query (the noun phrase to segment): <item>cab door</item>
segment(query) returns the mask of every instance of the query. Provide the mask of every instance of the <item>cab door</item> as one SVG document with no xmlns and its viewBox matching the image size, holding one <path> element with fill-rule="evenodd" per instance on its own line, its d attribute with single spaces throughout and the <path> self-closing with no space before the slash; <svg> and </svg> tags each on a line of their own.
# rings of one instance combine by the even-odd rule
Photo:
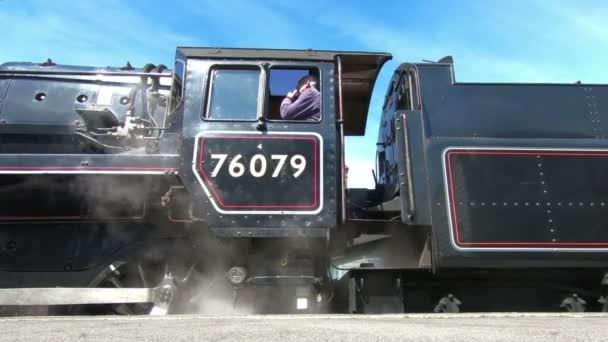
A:
<svg viewBox="0 0 608 342">
<path fill-rule="evenodd" d="M 328 81 L 333 75 L 333 63 L 273 62 L 218 61 L 201 63 L 195 68 L 207 70 L 203 90 L 205 94 L 197 132 L 193 132 L 193 149 L 192 172 L 201 191 L 195 191 L 197 205 L 206 221 L 220 234 L 235 236 L 284 236 L 289 235 L 326 236 L 326 229 L 336 225 L 337 172 L 335 104 L 331 95 L 334 91 L 333 82 Z M 317 89 L 320 94 L 319 120 L 282 120 L 280 107 L 287 93 L 294 89 L 298 80 L 305 75 L 314 76 L 318 80 Z"/>
</svg>

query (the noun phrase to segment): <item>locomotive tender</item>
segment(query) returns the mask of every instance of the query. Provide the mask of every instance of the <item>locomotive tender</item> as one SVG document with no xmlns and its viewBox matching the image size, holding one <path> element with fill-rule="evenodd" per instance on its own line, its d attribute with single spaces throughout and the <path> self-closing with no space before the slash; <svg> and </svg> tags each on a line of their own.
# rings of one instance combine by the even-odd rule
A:
<svg viewBox="0 0 608 342">
<path fill-rule="evenodd" d="M 485 84 L 456 82 L 451 57 L 435 63 L 402 64 L 393 75 L 383 105 L 376 155 L 375 189 L 347 189 L 345 185 L 344 137 L 364 134 L 371 95 L 379 71 L 391 55 L 386 53 L 300 50 L 239 49 L 179 47 L 172 71 L 163 66 L 103 68 L 8 62 L 0 67 L 0 306 L 44 307 L 52 312 L 150 314 L 211 310 L 206 304 L 223 297 L 233 308 L 247 302 L 260 312 L 322 311 L 379 312 L 430 310 L 455 312 L 463 301 L 472 310 L 482 309 L 486 297 L 495 304 L 514 293 L 534 309 L 564 298 L 562 306 L 571 311 L 584 310 L 584 296 L 591 308 L 602 294 L 608 247 L 608 188 L 602 178 L 608 170 L 608 149 L 603 115 L 608 97 L 608 86 L 584 84 Z M 321 119 L 317 121 L 282 120 L 278 110 L 282 99 L 306 75 L 316 76 L 321 97 Z"/>
</svg>

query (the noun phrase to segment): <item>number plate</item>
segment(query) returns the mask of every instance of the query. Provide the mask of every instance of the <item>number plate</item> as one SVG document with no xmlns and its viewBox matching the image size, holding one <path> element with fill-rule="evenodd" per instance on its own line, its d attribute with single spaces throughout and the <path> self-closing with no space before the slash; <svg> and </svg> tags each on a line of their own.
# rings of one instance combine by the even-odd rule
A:
<svg viewBox="0 0 608 342">
<path fill-rule="evenodd" d="M 238 213 L 267 214 L 317 214 L 322 208 L 322 139 L 317 133 L 274 133 L 208 132 L 197 136 L 193 164 L 194 172 L 213 206 L 218 212 L 226 214 Z"/>
</svg>

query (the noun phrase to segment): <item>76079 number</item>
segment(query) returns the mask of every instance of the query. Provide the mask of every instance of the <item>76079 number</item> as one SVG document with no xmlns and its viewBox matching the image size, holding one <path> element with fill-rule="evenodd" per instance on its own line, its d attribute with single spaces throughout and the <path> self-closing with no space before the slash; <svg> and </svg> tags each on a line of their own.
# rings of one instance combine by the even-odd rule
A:
<svg viewBox="0 0 608 342">
<path fill-rule="evenodd" d="M 242 162 L 243 156 L 239 154 L 230 159 L 228 166 L 228 172 L 231 177 L 237 178 L 243 176 L 247 169 L 253 177 L 258 178 L 265 176 L 268 170 L 268 161 L 265 155 L 256 154 L 250 158 L 248 167 Z M 307 163 L 305 157 L 298 154 L 291 156 L 280 154 L 274 154 L 270 156 L 271 162 L 274 166 L 271 177 L 275 178 L 279 176 L 288 159 L 293 172 L 292 177 L 297 178 L 304 172 Z M 211 174 L 211 177 L 216 177 L 222 168 L 228 158 L 228 154 L 211 154 L 212 159 L 217 160 L 217 164 Z"/>
</svg>

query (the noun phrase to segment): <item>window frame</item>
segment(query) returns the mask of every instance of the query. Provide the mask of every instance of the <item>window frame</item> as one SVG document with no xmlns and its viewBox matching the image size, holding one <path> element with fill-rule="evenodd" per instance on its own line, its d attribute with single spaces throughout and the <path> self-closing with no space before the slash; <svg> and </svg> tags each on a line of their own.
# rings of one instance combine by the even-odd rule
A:
<svg viewBox="0 0 608 342">
<path fill-rule="evenodd" d="M 396 109 L 409 111 L 414 110 L 413 94 L 412 83 L 412 78 L 409 72 L 406 72 L 400 77 L 396 91 L 397 97 L 397 104 Z"/>
<path fill-rule="evenodd" d="M 398 85 L 397 92 L 398 99 L 396 110 L 403 110 L 412 111 L 421 110 L 421 105 L 420 92 L 418 86 L 417 73 L 413 70 L 406 70 L 401 74 Z M 402 100 L 398 98 L 401 96 L 407 97 L 409 100 L 409 106 L 402 106 Z M 402 88 L 407 85 L 407 95 L 405 91 L 402 94 Z"/>
<path fill-rule="evenodd" d="M 181 96 L 179 102 L 174 106 L 176 107 L 171 107 L 171 103 L 168 107 L 167 105 L 168 109 L 167 115 L 172 115 L 177 112 L 184 103 L 186 82 L 187 69 L 187 62 L 183 59 L 177 58 L 175 61 L 173 70 L 172 71 L 171 89 L 170 90 L 171 97 L 173 97 L 175 86 L 176 64 L 182 64 L 182 69 L 183 71 L 181 75 L 181 88 L 180 86 Z M 170 100 L 173 101 L 173 99 Z"/>
<path fill-rule="evenodd" d="M 270 113 L 268 109 L 264 114 L 265 120 L 270 123 L 288 123 L 311 124 L 319 124 L 323 122 L 324 118 L 324 114 L 323 105 L 324 101 L 323 96 L 323 69 L 318 63 L 286 63 L 277 62 L 268 64 L 267 70 L 268 70 L 266 77 L 267 77 L 265 91 L 266 93 L 264 99 L 265 109 L 269 108 L 269 102 L 271 93 L 270 90 L 270 78 L 272 69 L 305 70 L 315 69 L 318 73 L 318 90 L 320 93 L 320 119 L 315 121 L 299 120 L 270 119 Z"/>
<path fill-rule="evenodd" d="M 206 121 L 223 122 L 256 122 L 258 119 L 261 111 L 263 111 L 264 105 L 264 101 L 260 101 L 261 95 L 260 97 L 261 91 L 265 86 L 265 78 L 263 65 L 260 63 L 252 63 L 239 62 L 235 63 L 219 63 L 211 65 L 209 67 L 207 75 L 206 89 L 204 90 L 205 94 L 205 109 L 202 115 L 202 119 Z M 259 77 L 257 97 L 257 103 L 255 117 L 251 119 L 236 119 L 216 118 L 210 117 L 210 112 L 212 97 L 214 79 L 213 74 L 218 70 L 259 70 Z"/>
<path fill-rule="evenodd" d="M 240 61 L 224 61 L 209 64 L 205 79 L 205 83 L 203 91 L 204 96 L 203 111 L 200 116 L 203 121 L 210 122 L 245 122 L 249 123 L 258 121 L 262 117 L 264 121 L 272 124 L 283 123 L 314 124 L 321 124 L 324 120 L 324 96 L 323 92 L 324 84 L 324 72 L 325 68 L 320 63 L 310 62 L 282 61 L 258 61 L 254 62 Z M 320 118 L 318 121 L 270 119 L 269 105 L 270 95 L 270 72 L 272 68 L 279 69 L 317 69 L 319 77 L 318 83 L 320 94 Z M 209 116 L 209 111 L 211 102 L 213 85 L 213 73 L 219 69 L 226 69 L 230 70 L 241 69 L 259 69 L 261 73 L 258 89 L 258 103 L 255 119 L 215 119 Z"/>
</svg>

